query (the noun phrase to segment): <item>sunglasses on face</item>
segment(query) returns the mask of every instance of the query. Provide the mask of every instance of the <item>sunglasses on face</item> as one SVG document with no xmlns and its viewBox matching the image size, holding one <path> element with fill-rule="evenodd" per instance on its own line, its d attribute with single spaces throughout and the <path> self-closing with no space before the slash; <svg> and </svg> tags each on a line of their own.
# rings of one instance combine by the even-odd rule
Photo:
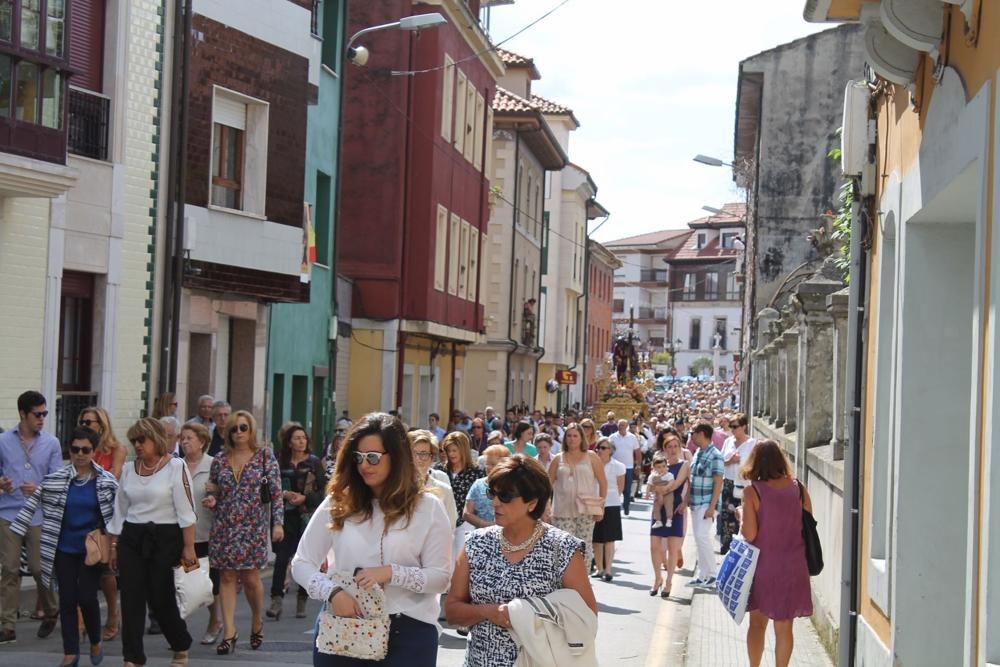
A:
<svg viewBox="0 0 1000 667">
<path fill-rule="evenodd" d="M 518 494 L 510 492 L 500 492 L 488 486 L 486 493 L 488 499 L 492 500 L 496 499 L 505 504 L 509 504 L 516 498 L 520 497 Z"/>
<path fill-rule="evenodd" d="M 131 444 L 134 446 L 140 446 L 145 444 L 148 439 L 144 436 L 140 436 L 136 438 L 130 439 Z"/>
<path fill-rule="evenodd" d="M 70 445 L 69 449 L 72 454 L 81 454 L 88 455 L 92 453 L 93 449 L 90 447 L 80 447 Z"/>
<path fill-rule="evenodd" d="M 80 419 L 79 424 L 81 426 L 85 427 L 89 427 L 93 424 L 98 424 L 97 420 L 89 419 Z"/>
<path fill-rule="evenodd" d="M 603 446 L 597 446 L 596 445 L 595 450 L 601 451 L 602 450 L 610 450 L 610 448 L 609 446 L 605 446 L 601 445 Z"/>
<path fill-rule="evenodd" d="M 244 423 L 240 423 L 233 427 L 233 432 L 239 432 L 244 433 L 248 432 L 250 428 L 248 424 Z"/>
<path fill-rule="evenodd" d="M 353 455 L 354 462 L 359 465 L 363 462 L 367 462 L 371 466 L 377 466 L 380 462 L 383 456 L 387 455 L 387 452 L 365 452 L 355 451 Z"/>
<path fill-rule="evenodd" d="M 29 414 L 32 414 L 35 418 L 39 419 L 43 419 L 47 417 L 49 413 L 49 411 L 45 410 L 47 411 L 33 411 Z"/>
</svg>

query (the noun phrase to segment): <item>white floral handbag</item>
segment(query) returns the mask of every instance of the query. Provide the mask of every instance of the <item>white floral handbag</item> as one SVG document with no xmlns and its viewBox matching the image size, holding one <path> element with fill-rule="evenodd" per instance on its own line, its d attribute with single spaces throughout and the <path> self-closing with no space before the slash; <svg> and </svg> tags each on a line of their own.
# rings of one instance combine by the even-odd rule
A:
<svg viewBox="0 0 1000 667">
<path fill-rule="evenodd" d="M 316 641 L 317 650 L 322 653 L 367 660 L 382 660 L 387 656 L 390 622 L 389 616 L 385 609 L 385 596 L 382 588 L 378 585 L 368 589 L 360 588 L 348 573 L 334 572 L 330 575 L 334 584 L 353 597 L 357 602 L 364 614 L 362 618 L 337 617 L 326 608 L 320 613 Z"/>
</svg>

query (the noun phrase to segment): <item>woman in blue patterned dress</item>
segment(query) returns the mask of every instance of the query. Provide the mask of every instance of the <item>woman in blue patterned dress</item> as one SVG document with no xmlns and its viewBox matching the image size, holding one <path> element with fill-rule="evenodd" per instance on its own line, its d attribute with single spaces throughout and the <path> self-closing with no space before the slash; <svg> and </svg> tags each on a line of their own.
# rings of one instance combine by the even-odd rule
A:
<svg viewBox="0 0 1000 667">
<path fill-rule="evenodd" d="M 272 451 L 258 444 L 256 437 L 256 422 L 249 412 L 241 410 L 234 413 L 226 423 L 223 450 L 213 460 L 204 505 L 216 511 L 209 538 L 210 565 L 221 572 L 220 593 L 224 630 L 223 641 L 216 647 L 219 655 L 234 653 L 238 635 L 235 626 L 235 611 L 238 581 L 242 582 L 251 611 L 250 647 L 257 650 L 263 642 L 263 617 L 264 593 L 259 571 L 267 564 L 270 541 L 279 542 L 283 539 L 283 508 L 279 466 Z M 269 495 L 269 503 L 262 503 L 262 486 Z"/>
<path fill-rule="evenodd" d="M 547 472 L 534 459 L 519 454 L 498 463 L 488 477 L 488 492 L 493 502 L 496 526 L 475 530 L 469 537 L 457 560 L 445 611 L 450 624 L 472 628 L 465 659 L 465 667 L 514 667 L 518 657 L 518 648 L 510 632 L 511 623 L 507 605 L 513 599 L 547 595 L 560 588 L 576 590 L 589 608 L 597 614 L 597 603 L 590 585 L 583 559 L 583 541 L 540 520 L 553 491 Z"/>
</svg>

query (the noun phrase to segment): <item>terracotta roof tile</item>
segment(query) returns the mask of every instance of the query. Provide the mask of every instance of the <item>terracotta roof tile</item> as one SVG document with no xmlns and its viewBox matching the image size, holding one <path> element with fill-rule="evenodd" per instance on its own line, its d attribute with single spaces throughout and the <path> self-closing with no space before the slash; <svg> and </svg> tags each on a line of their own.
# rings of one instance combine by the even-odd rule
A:
<svg viewBox="0 0 1000 667">
<path fill-rule="evenodd" d="M 531 102 L 497 85 L 495 96 L 492 103 L 492 107 L 495 112 L 502 113 L 521 113 L 540 112 L 539 108 Z"/>
<path fill-rule="evenodd" d="M 529 67 L 533 66 L 533 59 L 515 53 L 502 48 L 497 48 L 496 51 L 505 65 L 509 67 Z"/>
<path fill-rule="evenodd" d="M 746 215 L 746 207 L 745 203 L 737 202 L 731 202 L 723 205 L 722 210 L 723 212 L 719 214 L 714 214 L 697 219 L 688 223 L 690 227 L 719 226 L 725 226 L 745 223 Z"/>
<path fill-rule="evenodd" d="M 537 105 L 543 113 L 561 115 L 573 115 L 572 109 L 546 99 L 537 95 L 532 95 L 531 102 Z"/>
<path fill-rule="evenodd" d="M 665 230 L 628 237 L 603 243 L 604 246 L 608 248 L 633 246 L 634 245 L 656 245 L 665 241 L 692 233 L 687 229 L 680 230 Z"/>
</svg>

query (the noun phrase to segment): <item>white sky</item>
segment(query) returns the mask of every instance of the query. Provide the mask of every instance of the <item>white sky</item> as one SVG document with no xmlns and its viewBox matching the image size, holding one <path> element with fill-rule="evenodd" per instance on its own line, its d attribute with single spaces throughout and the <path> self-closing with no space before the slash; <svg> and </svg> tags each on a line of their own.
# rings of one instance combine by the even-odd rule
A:
<svg viewBox="0 0 1000 667">
<path fill-rule="evenodd" d="M 700 207 L 741 200 L 728 168 L 703 166 L 691 160 L 698 153 L 732 161 L 734 117 L 739 61 L 757 53 L 832 26 L 806 23 L 802 17 L 805 0 L 737 0 L 680 2 L 676 0 L 571 0 L 553 14 L 503 46 L 533 59 L 543 78 L 533 83 L 533 92 L 571 107 L 582 126 L 570 137 L 570 158 L 591 173 L 598 187 L 598 199 L 612 214 L 593 238 L 604 241 L 662 229 L 684 228 L 687 222 L 707 214 Z M 516 4 L 493 8 L 489 34 L 495 42 L 505 39 L 557 5 L 562 0 L 517 0 Z"/>
</svg>

